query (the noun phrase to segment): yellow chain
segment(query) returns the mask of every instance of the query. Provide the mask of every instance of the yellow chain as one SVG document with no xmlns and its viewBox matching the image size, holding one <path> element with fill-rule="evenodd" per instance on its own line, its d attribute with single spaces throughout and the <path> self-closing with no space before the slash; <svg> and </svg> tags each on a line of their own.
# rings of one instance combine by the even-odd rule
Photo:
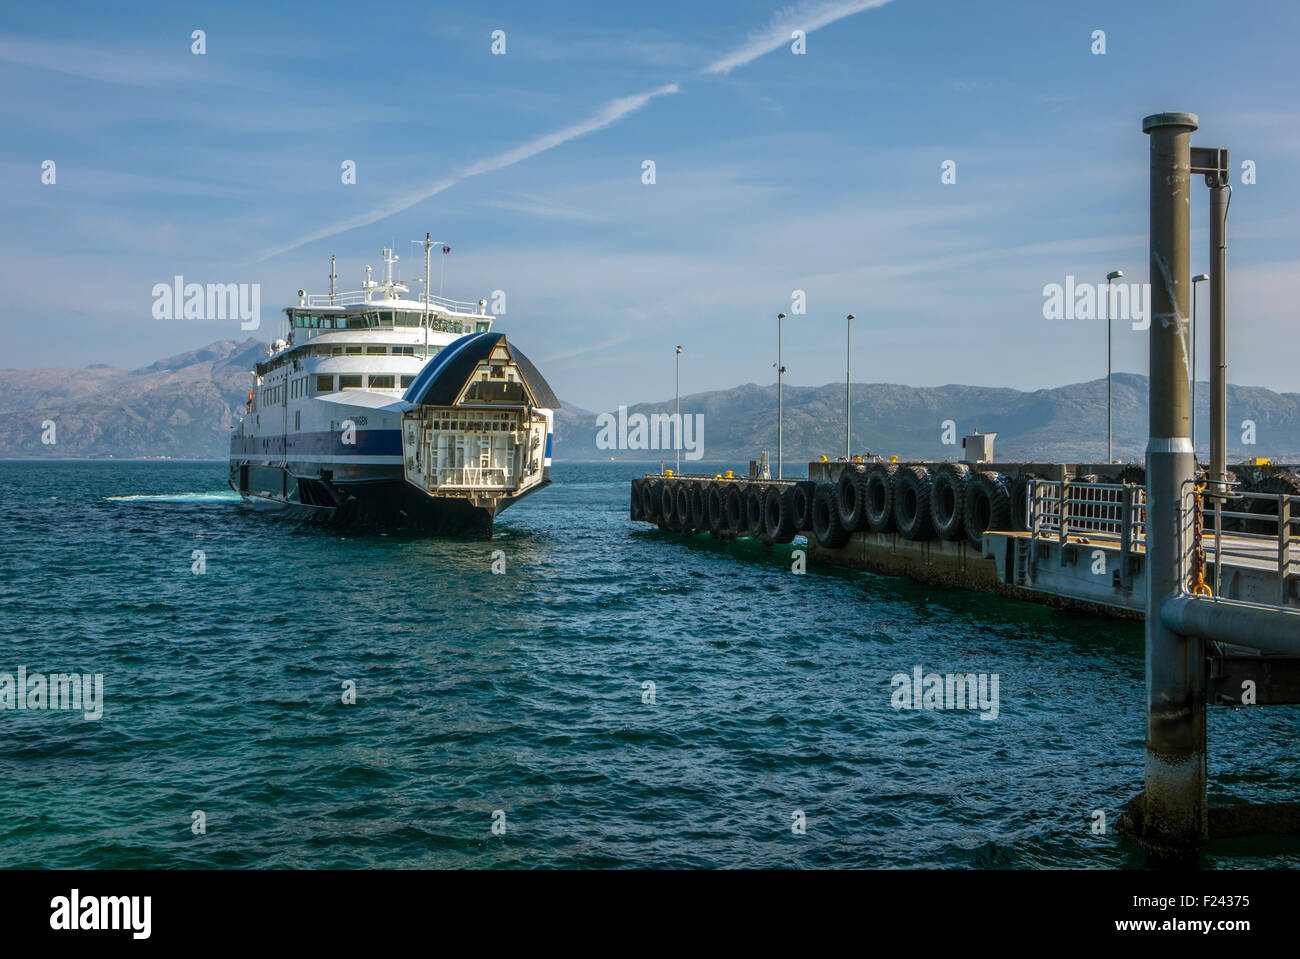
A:
<svg viewBox="0 0 1300 959">
<path fill-rule="evenodd" d="M 1201 495 L 1207 485 L 1203 482 L 1195 485 L 1195 493 L 1196 499 L 1194 517 L 1194 581 L 1192 585 L 1192 591 L 1194 595 L 1212 596 L 1213 592 L 1205 581 L 1205 557 L 1203 545 L 1203 501 Z"/>
</svg>

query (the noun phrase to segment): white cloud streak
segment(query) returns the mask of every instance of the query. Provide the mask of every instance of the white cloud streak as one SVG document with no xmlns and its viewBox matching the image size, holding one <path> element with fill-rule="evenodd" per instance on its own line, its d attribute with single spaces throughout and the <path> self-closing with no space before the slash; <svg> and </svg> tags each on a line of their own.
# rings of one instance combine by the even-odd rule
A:
<svg viewBox="0 0 1300 959">
<path fill-rule="evenodd" d="M 678 85 L 673 83 L 645 92 L 612 100 L 587 119 L 526 142 L 512 149 L 477 162 L 452 175 L 432 183 L 413 193 L 396 198 L 384 206 L 335 224 L 263 253 L 261 258 L 268 259 L 311 242 L 382 220 L 442 192 L 471 177 L 508 167 L 574 139 L 605 128 L 644 106 L 658 96 L 680 92 Z"/>
<path fill-rule="evenodd" d="M 377 222 L 411 207 L 454 186 L 467 178 L 505 168 L 579 137 L 608 127 L 660 96 L 679 92 L 678 83 L 672 83 L 649 91 L 613 100 L 585 120 L 526 142 L 512 149 L 481 161 L 412 193 L 394 199 L 383 206 L 321 229 L 263 253 L 260 259 L 269 259 L 320 239 Z M 832 0 L 815 4 L 803 3 L 776 11 L 768 27 L 752 35 L 741 45 L 704 68 L 703 75 L 726 74 L 784 45 L 790 38 L 791 29 L 800 29 L 808 33 L 854 14 L 884 5 L 892 0 Z"/>
<path fill-rule="evenodd" d="M 885 5 L 892 0 L 850 0 L 845 2 L 802 3 L 777 11 L 767 27 L 751 35 L 746 42 L 708 65 L 702 72 L 706 74 L 725 74 L 791 42 L 791 32 L 796 29 L 809 33 L 851 15 Z"/>
</svg>

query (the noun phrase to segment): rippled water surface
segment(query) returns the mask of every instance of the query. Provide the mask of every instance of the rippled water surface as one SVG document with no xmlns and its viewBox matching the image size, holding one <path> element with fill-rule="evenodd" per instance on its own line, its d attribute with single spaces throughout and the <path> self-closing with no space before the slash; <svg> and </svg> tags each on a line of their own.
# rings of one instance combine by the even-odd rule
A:
<svg viewBox="0 0 1300 959">
<path fill-rule="evenodd" d="M 1142 628 L 856 572 L 790 573 L 790 550 L 669 535 L 627 520 L 628 479 L 642 471 L 626 465 L 557 465 L 556 484 L 503 515 L 492 543 L 356 534 L 288 524 L 245 510 L 226 489 L 223 463 L 6 463 L 0 463 L 0 671 L 103 673 L 106 706 L 99 722 L 72 713 L 0 710 L 0 865 L 55 867 L 1129 867 L 1143 864 L 1135 846 L 1091 831 L 1093 809 L 1113 818 L 1142 783 Z M 1213 801 L 1220 803 L 1300 799 L 1295 707 L 1211 713 Z M 999 716 L 983 722 L 975 712 L 893 710 L 890 677 L 921 665 L 925 671 L 999 674 Z M 1205 866 L 1300 865 L 1300 842 L 1253 839 L 1212 844 L 1201 857 Z M 205 836 L 190 829 L 195 810 L 206 814 Z M 505 574 L 492 574 L 493 550 L 504 552 Z M 806 816 L 806 835 L 791 831 L 795 810 Z M 193 573 L 193 550 L 205 553 L 206 572 Z M 356 683 L 356 704 L 342 702 L 346 682 Z M 495 811 L 504 813 L 505 835 L 492 834 Z"/>
</svg>

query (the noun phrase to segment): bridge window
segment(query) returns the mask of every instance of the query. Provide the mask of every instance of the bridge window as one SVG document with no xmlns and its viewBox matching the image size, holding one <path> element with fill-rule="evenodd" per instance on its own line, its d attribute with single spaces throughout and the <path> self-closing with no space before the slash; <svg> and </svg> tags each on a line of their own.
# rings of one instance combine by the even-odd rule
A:
<svg viewBox="0 0 1300 959">
<path fill-rule="evenodd" d="M 394 389 L 394 375 L 383 374 L 385 375 L 370 375 L 368 378 L 368 384 L 371 389 Z"/>
<path fill-rule="evenodd" d="M 414 375 L 402 375 L 400 378 L 400 388 L 405 389 L 411 386 L 415 379 Z"/>
<path fill-rule="evenodd" d="M 383 346 L 372 346 L 374 345 L 365 347 L 365 353 L 371 355 L 385 355 L 387 352 L 387 347 Z"/>
<path fill-rule="evenodd" d="M 334 391 L 334 379 L 333 375 L 316 375 L 316 393 L 326 393 Z"/>
<path fill-rule="evenodd" d="M 338 387 L 340 390 L 353 389 L 360 389 L 362 386 L 362 374 L 341 374 L 338 378 Z"/>
</svg>

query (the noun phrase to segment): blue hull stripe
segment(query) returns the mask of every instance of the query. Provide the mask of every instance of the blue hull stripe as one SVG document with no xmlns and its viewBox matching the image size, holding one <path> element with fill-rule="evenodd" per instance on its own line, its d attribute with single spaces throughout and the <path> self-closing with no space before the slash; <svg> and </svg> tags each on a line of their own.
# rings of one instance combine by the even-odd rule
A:
<svg viewBox="0 0 1300 959">
<path fill-rule="evenodd" d="M 380 430 L 356 430 L 354 445 L 343 444 L 343 431 L 326 431 L 294 434 L 290 436 L 254 437 L 231 437 L 231 456 L 246 455 L 252 456 L 287 455 L 302 456 L 312 454 L 339 456 L 358 455 L 372 456 L 379 455 L 402 456 L 402 432 L 399 428 Z"/>
</svg>

